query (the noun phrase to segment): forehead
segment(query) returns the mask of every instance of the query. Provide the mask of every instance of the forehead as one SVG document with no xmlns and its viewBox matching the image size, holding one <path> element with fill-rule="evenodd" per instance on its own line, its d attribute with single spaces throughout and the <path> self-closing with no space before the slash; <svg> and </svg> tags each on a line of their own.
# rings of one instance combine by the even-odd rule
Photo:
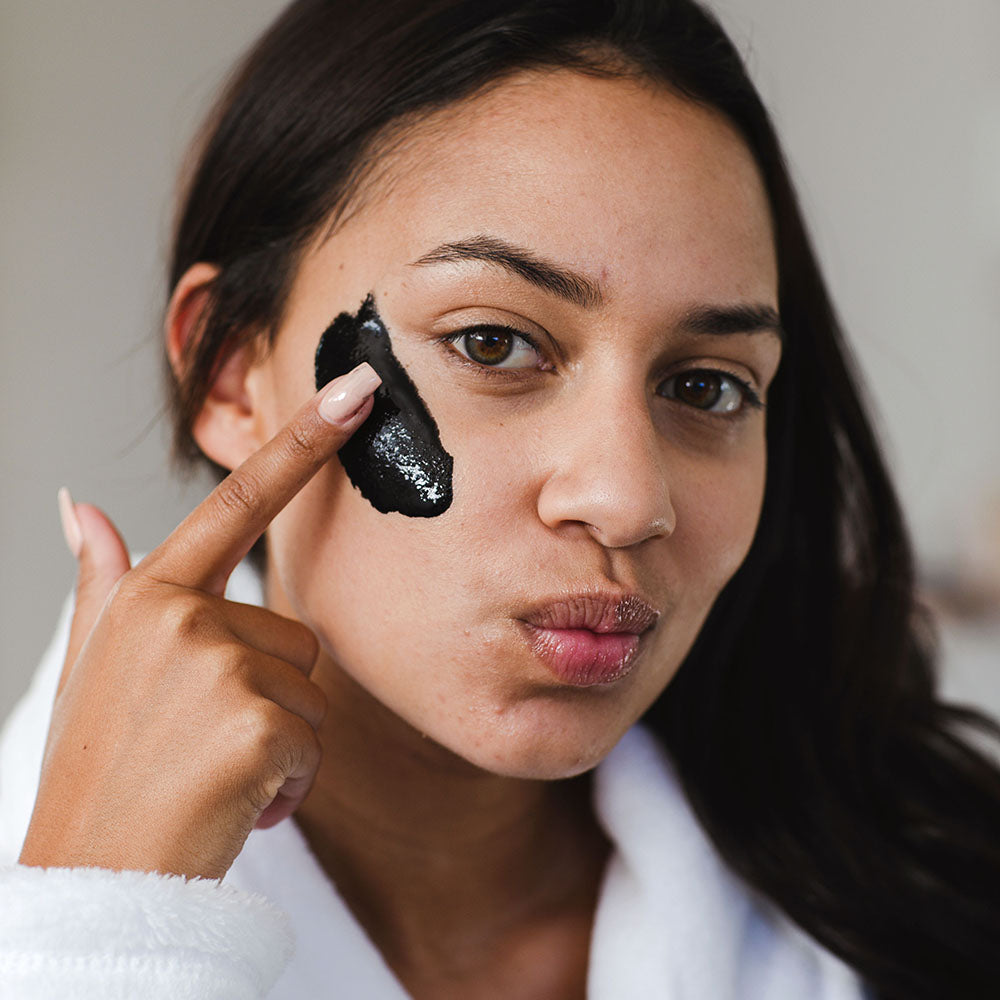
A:
<svg viewBox="0 0 1000 1000">
<path fill-rule="evenodd" d="M 673 295 L 696 299 L 719 294 L 718 281 L 727 282 L 727 294 L 774 298 L 777 279 L 769 207 L 757 166 L 741 137 L 721 114 L 678 96 L 664 87 L 644 81 L 596 78 L 564 70 L 520 73 L 477 96 L 426 117 L 404 130 L 381 160 L 377 175 L 344 230 L 365 243 L 368 255 L 414 260 L 433 246 L 471 234 L 490 233 L 586 271 L 611 289 L 663 287 Z"/>
</svg>

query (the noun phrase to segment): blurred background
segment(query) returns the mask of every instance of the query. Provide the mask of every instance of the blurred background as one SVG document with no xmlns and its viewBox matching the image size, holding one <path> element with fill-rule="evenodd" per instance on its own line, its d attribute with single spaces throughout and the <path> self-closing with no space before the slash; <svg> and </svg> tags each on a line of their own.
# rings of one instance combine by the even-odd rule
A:
<svg viewBox="0 0 1000 1000">
<path fill-rule="evenodd" d="M 64 0 L 3 0 L 0 14 L 0 462 L 0 718 L 23 691 L 47 642 L 75 571 L 59 530 L 55 495 L 60 484 L 111 513 L 134 550 L 148 550 L 165 536 L 206 490 L 206 481 L 180 482 L 170 473 L 161 398 L 159 321 L 166 294 L 163 275 L 178 170 L 190 137 L 233 61 L 284 5 L 276 0 L 106 0 L 94 7 Z M 984 0 L 713 0 L 776 118 L 830 284 L 859 359 L 917 544 L 926 593 L 941 624 L 946 695 L 1000 712 L 1000 62 L 1000 2 Z"/>
</svg>

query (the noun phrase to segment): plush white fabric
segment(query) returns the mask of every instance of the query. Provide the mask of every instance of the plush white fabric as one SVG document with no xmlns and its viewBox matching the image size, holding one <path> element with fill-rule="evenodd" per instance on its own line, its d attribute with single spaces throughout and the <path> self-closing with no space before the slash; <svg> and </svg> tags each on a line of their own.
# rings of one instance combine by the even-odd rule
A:
<svg viewBox="0 0 1000 1000">
<path fill-rule="evenodd" d="M 687 1000 L 738 998 L 745 1000 L 836 1000 L 860 996 L 860 987 L 854 972 L 810 939 L 733 875 L 724 865 L 692 813 L 668 759 L 655 738 L 641 727 L 633 727 L 595 773 L 595 810 L 616 849 L 608 868 L 596 915 L 587 992 L 593 1000 L 646 1000 L 653 997 Z"/>
<path fill-rule="evenodd" d="M 406 1000 L 406 994 L 316 861 L 294 820 L 253 832 L 223 882 L 97 869 L 30 869 L 15 864 L 33 805 L 52 700 L 67 639 L 69 606 L 30 689 L 7 721 L 0 742 L 0 930 L 0 999 L 142 997 L 146 1000 L 189 998 L 295 1000 Z M 595 809 L 615 848 L 601 889 L 591 949 L 587 996 L 592 1000 L 854 1000 L 864 995 L 853 972 L 792 925 L 726 869 L 691 812 L 667 757 L 650 733 L 635 726 L 597 770 L 594 783 Z M 229 598 L 249 603 L 261 603 L 260 581 L 248 567 L 240 566 L 230 581 Z"/>
<path fill-rule="evenodd" d="M 0 881 L 4 903 L 0 912 L 0 996 L 27 1000 L 62 997 L 162 997 L 222 1000 L 264 996 L 279 976 L 292 950 L 287 916 L 260 895 L 243 893 L 219 882 L 129 871 L 112 873 L 99 869 L 43 869 L 18 866 L 5 870 Z"/>
</svg>

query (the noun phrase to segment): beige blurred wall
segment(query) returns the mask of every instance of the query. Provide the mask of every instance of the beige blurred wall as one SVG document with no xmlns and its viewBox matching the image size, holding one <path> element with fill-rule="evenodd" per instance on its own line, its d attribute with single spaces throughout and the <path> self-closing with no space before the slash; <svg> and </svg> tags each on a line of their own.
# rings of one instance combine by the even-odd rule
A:
<svg viewBox="0 0 1000 1000">
<path fill-rule="evenodd" d="M 73 567 L 60 536 L 54 496 L 60 484 L 111 511 L 133 548 L 146 550 L 162 538 L 198 498 L 204 483 L 180 485 L 169 476 L 160 398 L 158 324 L 174 179 L 187 139 L 232 60 L 283 4 L 262 0 L 202 3 L 107 0 L 99 5 L 5 0 L 0 11 L 0 528 L 0 716 L 26 685 L 72 582 Z M 928 567 L 946 564 L 968 548 L 979 496 L 1000 488 L 1000 67 L 1000 2 L 985 0 L 719 0 L 714 4 L 745 53 L 781 130 L 832 286 L 869 381 L 920 550 Z M 987 628 L 946 647 L 957 692 L 1000 709 L 999 642 Z"/>
</svg>

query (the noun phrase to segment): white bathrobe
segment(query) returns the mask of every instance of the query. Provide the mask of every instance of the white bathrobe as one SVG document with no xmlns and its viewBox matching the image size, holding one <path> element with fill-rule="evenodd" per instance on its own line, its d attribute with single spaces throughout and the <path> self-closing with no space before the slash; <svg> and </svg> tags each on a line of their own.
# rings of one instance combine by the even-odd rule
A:
<svg viewBox="0 0 1000 1000">
<path fill-rule="evenodd" d="M 407 995 L 315 859 L 292 818 L 268 830 L 255 830 L 223 881 L 185 879 L 175 876 L 96 869 L 34 869 L 16 864 L 33 805 L 52 702 L 68 639 L 69 606 L 30 688 L 7 721 L 0 742 L 0 922 L 0 1000 L 112 1000 L 128 998 L 147 1000 L 312 1000 L 405 1000 Z M 594 1000 L 856 1000 L 865 994 L 856 974 L 793 925 L 727 869 L 695 819 L 666 754 L 648 731 L 638 726 L 629 731 L 595 773 L 593 806 L 614 848 L 599 896 L 589 963 L 587 997 Z M 230 599 L 261 604 L 260 579 L 244 564 L 230 578 Z"/>
</svg>

